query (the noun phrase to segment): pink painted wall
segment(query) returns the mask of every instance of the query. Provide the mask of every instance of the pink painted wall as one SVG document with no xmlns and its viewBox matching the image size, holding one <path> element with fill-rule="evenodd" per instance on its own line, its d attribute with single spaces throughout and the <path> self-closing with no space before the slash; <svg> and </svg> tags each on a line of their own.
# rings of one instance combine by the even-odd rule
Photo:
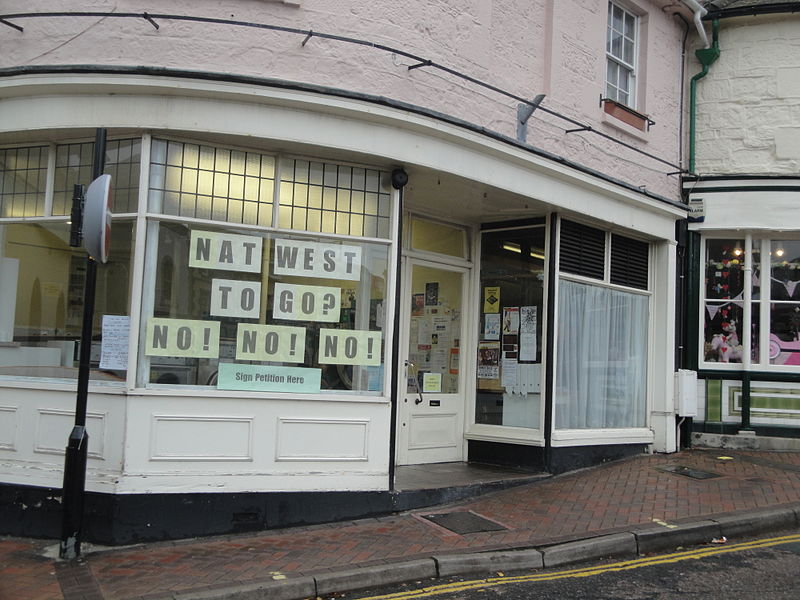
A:
<svg viewBox="0 0 800 600">
<path fill-rule="evenodd" d="M 408 51 L 524 97 L 547 93 L 544 105 L 674 163 L 679 161 L 680 68 L 683 25 L 672 13 L 683 5 L 661 0 L 624 1 L 630 10 L 643 13 L 644 73 L 640 80 L 641 101 L 637 108 L 658 123 L 649 132 L 637 134 L 604 115 L 598 100 L 604 89 L 607 2 L 600 0 L 435 0 L 398 2 L 394 0 L 201 0 L 164 2 L 129 0 L 28 0 L 19 12 L 96 11 L 168 13 L 262 22 L 358 38 Z M 302 36 L 256 29 L 162 20 L 158 31 L 144 20 L 88 18 L 20 19 L 24 34 L 8 27 L 0 27 L 0 68 L 27 65 L 101 64 L 106 65 L 150 65 L 299 81 L 392 98 L 450 115 L 515 138 L 517 102 L 441 72 L 423 68 L 408 71 L 411 60 L 367 47 L 314 38 L 302 47 Z M 538 111 L 529 122 L 528 143 L 663 195 L 678 199 L 678 179 L 665 173 L 676 170 L 586 133 L 564 134 L 571 125 Z"/>
</svg>

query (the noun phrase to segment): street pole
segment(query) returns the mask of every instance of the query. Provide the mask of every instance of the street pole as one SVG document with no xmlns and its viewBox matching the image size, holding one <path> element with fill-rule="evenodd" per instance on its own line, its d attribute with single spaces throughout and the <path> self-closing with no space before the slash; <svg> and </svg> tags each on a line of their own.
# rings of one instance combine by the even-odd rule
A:
<svg viewBox="0 0 800 600">
<path fill-rule="evenodd" d="M 97 266 L 95 260 L 87 254 L 82 327 L 74 427 L 71 431 L 66 449 L 62 501 L 62 529 L 59 556 L 64 559 L 73 559 L 80 556 L 82 521 L 83 520 L 87 456 L 89 437 L 86 431 L 86 419 L 94 311 Z M 96 131 L 93 162 L 93 181 L 103 173 L 105 163 L 106 130 L 99 127 Z"/>
</svg>

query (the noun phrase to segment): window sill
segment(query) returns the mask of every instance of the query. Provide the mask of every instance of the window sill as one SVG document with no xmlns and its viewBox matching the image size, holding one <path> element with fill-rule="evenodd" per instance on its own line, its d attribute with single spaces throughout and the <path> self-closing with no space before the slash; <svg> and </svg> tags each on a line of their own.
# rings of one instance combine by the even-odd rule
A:
<svg viewBox="0 0 800 600">
<path fill-rule="evenodd" d="M 601 119 L 602 123 L 627 134 L 643 142 L 647 142 L 649 135 L 649 127 L 655 123 L 650 118 L 628 107 L 609 99 L 601 98 L 600 102 L 603 111 L 601 115 Z"/>
<path fill-rule="evenodd" d="M 555 430 L 552 435 L 552 447 L 563 447 L 593 445 L 632 444 L 652 444 L 655 438 L 654 432 L 647 428 L 622 428 L 618 429 L 569 429 Z"/>
</svg>

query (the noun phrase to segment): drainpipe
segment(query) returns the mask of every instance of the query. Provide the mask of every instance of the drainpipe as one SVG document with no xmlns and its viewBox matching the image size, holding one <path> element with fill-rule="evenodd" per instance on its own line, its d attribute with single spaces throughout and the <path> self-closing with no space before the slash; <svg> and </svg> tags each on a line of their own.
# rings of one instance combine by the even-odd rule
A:
<svg viewBox="0 0 800 600">
<path fill-rule="evenodd" d="M 710 66 L 720 57 L 720 51 L 718 42 L 719 22 L 716 18 L 712 23 L 712 42 L 711 46 L 696 51 L 695 54 L 702 67 L 701 71 L 692 77 L 690 84 L 689 136 L 689 162 L 688 169 L 690 173 L 695 174 L 696 134 L 696 92 L 697 82 L 708 74 Z M 707 39 L 703 30 L 703 36 L 707 44 Z"/>
</svg>

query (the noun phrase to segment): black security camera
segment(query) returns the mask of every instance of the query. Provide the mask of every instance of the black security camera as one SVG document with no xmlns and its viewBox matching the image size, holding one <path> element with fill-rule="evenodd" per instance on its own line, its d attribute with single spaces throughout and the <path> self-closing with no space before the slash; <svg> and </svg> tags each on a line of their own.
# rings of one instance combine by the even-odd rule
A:
<svg viewBox="0 0 800 600">
<path fill-rule="evenodd" d="M 408 182 L 409 177 L 405 170 L 401 168 L 397 168 L 392 171 L 391 176 L 391 183 L 394 188 L 399 190 L 403 188 Z"/>
</svg>

